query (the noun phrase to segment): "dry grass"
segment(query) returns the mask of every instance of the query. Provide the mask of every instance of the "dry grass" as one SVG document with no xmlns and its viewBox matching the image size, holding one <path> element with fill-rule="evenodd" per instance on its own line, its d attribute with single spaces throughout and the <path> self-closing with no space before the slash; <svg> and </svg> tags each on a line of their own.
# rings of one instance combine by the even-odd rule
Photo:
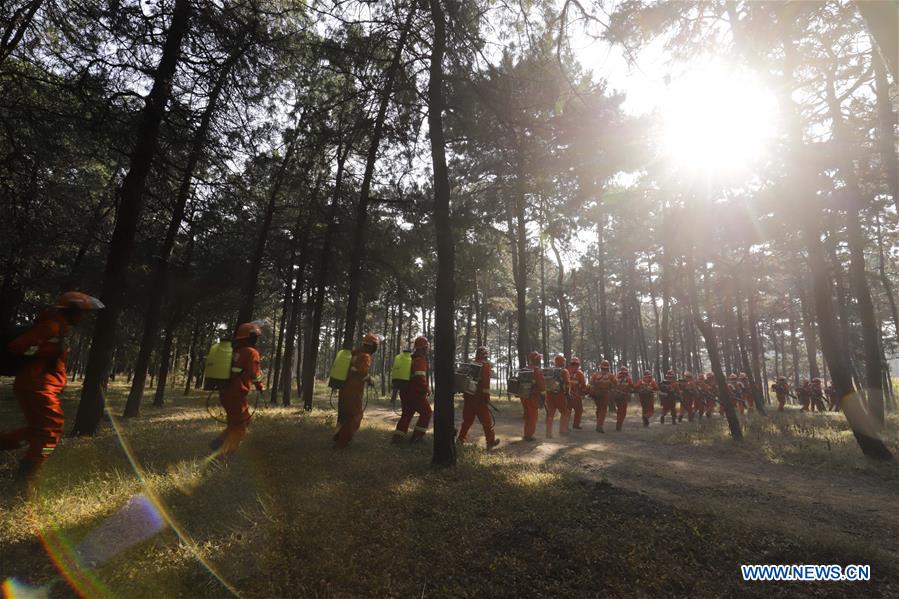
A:
<svg viewBox="0 0 899 599">
<path fill-rule="evenodd" d="M 742 418 L 744 440 L 740 450 L 763 456 L 771 462 L 842 471 L 862 472 L 877 476 L 895 476 L 895 468 L 875 461 L 860 459 L 861 454 L 857 443 L 842 413 L 807 413 L 789 408 L 783 413 L 769 412 L 769 417 L 747 416 Z M 685 443 L 701 446 L 733 446 L 726 420 L 717 416 L 709 420 L 702 420 L 690 427 L 681 427 L 667 436 L 666 443 Z M 894 454 L 899 453 L 899 414 L 888 415 L 886 425 L 881 435 Z"/>
<path fill-rule="evenodd" d="M 57 574 L 40 541 L 42 536 L 57 555 L 112 518 L 131 497 L 144 492 L 156 497 L 182 535 L 169 528 L 101 564 L 87 581 L 91 594 L 134 597 L 227 597 L 229 587 L 248 597 L 387 596 L 473 597 L 478 596 L 717 596 L 730 594 L 843 596 L 861 591 L 847 584 L 789 585 L 745 585 L 738 581 L 740 563 L 872 563 L 876 582 L 863 587 L 866 595 L 896 596 L 899 574 L 892 562 L 872 548 L 850 547 L 819 538 L 813 543 L 750 528 L 738 522 L 677 512 L 644 496 L 581 480 L 566 468 L 542 469 L 505 455 L 466 446 L 451 472 L 430 469 L 430 446 L 390 446 L 388 425 L 367 420 L 350 450 L 332 452 L 329 441 L 334 418 L 322 396 L 315 411 L 301 415 L 296 408 L 265 408 L 257 412 L 247 441 L 233 460 L 223 466 L 206 462 L 207 444 L 220 426 L 206 415 L 201 397 L 179 398 L 160 411 L 145 407 L 143 417 L 121 423 L 121 438 L 108 427 L 94 439 L 67 439 L 46 466 L 31 500 L 17 496 L 9 476 L 14 465 L 10 456 L 0 457 L 0 576 L 13 575 L 31 584 L 44 584 Z M 0 401 L 2 420 L 15 409 L 11 402 Z M 135 469 L 122 446 L 130 445 L 141 469 Z M 65 584 L 56 584 L 54 593 L 66 596 Z M 711 426 L 702 435 L 719 442 Z M 114 393 L 111 402 L 116 412 L 120 401 Z"/>
</svg>

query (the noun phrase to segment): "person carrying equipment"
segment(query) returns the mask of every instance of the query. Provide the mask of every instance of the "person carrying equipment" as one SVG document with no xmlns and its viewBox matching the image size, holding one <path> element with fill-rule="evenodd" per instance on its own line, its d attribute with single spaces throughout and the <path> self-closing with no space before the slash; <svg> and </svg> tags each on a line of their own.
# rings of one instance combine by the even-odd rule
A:
<svg viewBox="0 0 899 599">
<path fill-rule="evenodd" d="M 800 402 L 801 410 L 799 411 L 808 412 L 811 405 L 811 389 L 809 381 L 806 379 L 801 379 L 799 387 L 796 388 L 797 400 Z"/>
<path fill-rule="evenodd" d="M 348 446 L 361 423 L 364 412 L 363 398 L 372 362 L 372 356 L 377 350 L 381 339 L 373 333 L 367 333 L 357 348 L 353 349 L 349 372 L 345 381 L 338 391 L 338 413 L 343 416 L 338 418 L 338 430 L 333 437 L 335 449 L 342 449 Z"/>
<path fill-rule="evenodd" d="M 825 404 L 825 399 L 822 379 L 815 377 L 812 381 L 810 392 L 812 411 L 824 412 L 826 411 Z"/>
<path fill-rule="evenodd" d="M 706 402 L 705 415 L 707 419 L 712 417 L 711 416 L 717 402 L 720 405 L 718 398 L 718 390 L 716 381 L 712 372 L 705 373 L 705 391 L 706 393 L 705 398 Z"/>
<path fill-rule="evenodd" d="M 775 392 L 778 403 L 777 412 L 784 412 L 784 408 L 787 401 L 787 396 L 792 396 L 789 385 L 785 376 L 778 376 L 776 382 L 771 386 L 771 390 Z"/>
<path fill-rule="evenodd" d="M 590 385 L 590 395 L 594 400 L 596 408 L 596 432 L 604 433 L 604 424 L 610 401 L 617 383 L 617 379 L 610 371 L 610 364 L 608 360 L 603 360 L 600 365 L 600 371 L 595 373 L 591 378 Z"/>
<path fill-rule="evenodd" d="M 735 406 L 741 415 L 744 415 L 746 407 L 741 385 L 740 384 L 737 376 L 735 373 L 731 373 L 728 377 L 728 391 Z M 722 414 L 723 412 L 723 406 L 722 408 Z"/>
<path fill-rule="evenodd" d="M 262 333 L 260 323 L 256 322 L 240 324 L 232 342 L 233 352 L 230 370 L 231 374 L 227 384 L 219 390 L 219 401 L 226 413 L 226 429 L 210 443 L 210 448 L 225 458 L 235 452 L 246 435 L 247 429 L 251 416 L 249 412 L 247 397 L 252 387 L 256 388 L 259 392 L 263 391 L 263 377 L 260 367 L 260 356 L 255 346 Z"/>
<path fill-rule="evenodd" d="M 745 372 L 741 372 L 739 378 L 739 387 L 743 403 L 745 407 L 747 414 L 751 414 L 753 412 L 755 405 L 752 389 L 748 376 Z"/>
<path fill-rule="evenodd" d="M 634 385 L 628 370 L 625 366 L 621 366 L 617 374 L 616 387 L 614 392 L 614 396 L 616 407 L 616 431 L 621 432 L 626 415 L 629 399 L 634 389 Z"/>
<path fill-rule="evenodd" d="M 583 396 L 587 389 L 586 377 L 580 366 L 580 361 L 578 357 L 572 357 L 568 368 L 570 383 L 570 390 L 568 406 L 570 413 L 573 409 L 573 423 L 572 428 L 576 430 L 581 430 L 581 420 L 583 412 Z"/>
<path fill-rule="evenodd" d="M 12 354 L 25 357 L 16 374 L 13 389 L 14 394 L 26 421 L 26 426 L 0 435 L 0 450 L 16 450 L 24 443 L 28 443 L 28 450 L 19 463 L 18 477 L 26 480 L 33 477 L 41 465 L 55 449 L 63 433 L 64 417 L 59 395 L 67 384 L 66 361 L 69 349 L 67 341 L 71 328 L 82 321 L 86 313 L 104 308 L 103 302 L 93 297 L 77 291 L 70 291 L 60 295 L 54 309 L 43 310 L 29 329 L 8 343 L 7 349 Z"/>
<path fill-rule="evenodd" d="M 475 358 L 475 363 L 481 366 L 480 376 L 475 393 L 463 393 L 463 416 L 462 423 L 457 440 L 460 444 L 466 442 L 468 433 L 476 416 L 483 428 L 487 447 L 489 449 L 499 444 L 499 439 L 495 438 L 493 419 L 490 413 L 490 396 L 491 364 L 488 360 L 488 348 L 482 346 L 477 348 Z"/>
<path fill-rule="evenodd" d="M 430 393 L 428 378 L 428 360 L 429 340 L 423 336 L 418 336 L 413 343 L 412 374 L 409 384 L 400 390 L 401 407 L 402 411 L 393 436 L 393 443 L 398 444 L 405 440 L 409 426 L 415 414 L 419 414 L 410 442 L 415 443 L 420 442 L 427 432 L 432 413 L 432 409 L 428 400 Z"/>
<path fill-rule="evenodd" d="M 552 434 L 555 411 L 559 411 L 560 416 L 559 435 L 567 435 L 570 415 L 567 399 L 570 391 L 570 374 L 565 367 L 565 357 L 561 354 L 557 354 L 554 358 L 554 366 L 555 378 L 547 383 L 546 404 L 546 438 L 553 438 Z"/>
<path fill-rule="evenodd" d="M 685 413 L 687 414 L 689 423 L 693 421 L 695 410 L 695 402 L 700 399 L 699 390 L 691 372 L 685 371 L 683 375 L 683 380 L 679 381 L 679 385 L 681 393 L 680 398 L 680 410 L 678 416 L 678 421 L 682 422 Z"/>
<path fill-rule="evenodd" d="M 635 390 L 641 403 L 643 426 L 648 427 L 650 423 L 650 419 L 653 415 L 654 411 L 654 402 L 655 392 L 659 391 L 659 387 L 652 375 L 651 371 L 645 370 L 642 377 L 635 386 Z"/>
<path fill-rule="evenodd" d="M 523 408 L 523 441 L 536 441 L 535 435 L 539 409 L 541 398 L 546 389 L 545 378 L 541 367 L 542 355 L 536 351 L 532 351 L 528 357 L 528 370 L 533 371 L 533 383 L 527 395 L 520 398 Z"/>
<path fill-rule="evenodd" d="M 680 396 L 680 390 L 676 378 L 676 374 L 672 369 L 665 373 L 664 379 L 660 385 L 660 397 L 662 408 L 662 414 L 659 422 L 664 423 L 666 415 L 671 414 L 672 424 L 677 424 L 676 404 Z"/>
</svg>

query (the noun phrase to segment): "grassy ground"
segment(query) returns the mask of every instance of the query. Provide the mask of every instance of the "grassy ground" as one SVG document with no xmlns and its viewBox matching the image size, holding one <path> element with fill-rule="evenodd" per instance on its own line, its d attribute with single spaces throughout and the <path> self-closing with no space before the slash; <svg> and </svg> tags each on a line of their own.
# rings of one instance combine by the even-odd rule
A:
<svg viewBox="0 0 899 599">
<path fill-rule="evenodd" d="M 257 411 L 247 441 L 234 459 L 224 465 L 207 462 L 207 444 L 221 426 L 206 415 L 202 396 L 178 397 L 163 409 L 144 408 L 143 417 L 120 423 L 120 435 L 107 427 L 94 439 L 68 439 L 47 464 L 30 500 L 18 495 L 10 477 L 15 465 L 11 455 L 0 456 L 0 573 L 37 586 L 58 575 L 49 554 L 65 561 L 73 546 L 100 527 L 107 543 L 124 545 L 137 523 L 122 525 L 117 516 L 132 497 L 147 493 L 170 520 L 168 528 L 117 554 L 87 574 L 73 570 L 83 594 L 135 597 L 223 597 L 231 590 L 248 597 L 385 596 L 473 597 L 478 596 L 717 596 L 734 594 L 762 596 L 897 596 L 899 568 L 875 547 L 849 546 L 822 538 L 813 542 L 748 526 L 730 517 L 701 517 L 606 483 L 587 481 L 563 464 L 548 468 L 520 461 L 508 453 L 465 447 L 454 471 L 431 470 L 430 445 L 391 447 L 388 423 L 368 419 L 350 449 L 339 453 L 329 449 L 334 417 L 321 396 L 316 411 L 301 415 L 296 408 L 268 408 Z M 739 581 L 740 563 L 871 563 L 873 583 L 745 584 Z M 14 403 L 0 400 L 0 416 L 7 427 L 17 420 Z M 66 584 L 56 584 L 52 596 L 72 595 Z M 121 389 L 114 390 L 109 401 L 119 413 Z M 683 437 L 666 442 L 696 443 L 696 437 L 679 430 Z M 708 444 L 723 443 L 709 428 Z M 74 417 L 74 403 L 67 400 L 67 415 Z"/>
</svg>

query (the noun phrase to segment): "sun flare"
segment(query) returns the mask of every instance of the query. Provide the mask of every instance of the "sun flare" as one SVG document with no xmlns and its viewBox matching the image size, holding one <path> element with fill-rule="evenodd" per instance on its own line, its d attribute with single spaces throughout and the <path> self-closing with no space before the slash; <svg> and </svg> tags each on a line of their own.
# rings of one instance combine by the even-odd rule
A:
<svg viewBox="0 0 899 599">
<path fill-rule="evenodd" d="M 691 71 L 671 82 L 666 98 L 662 104 L 663 126 L 663 149 L 667 159 L 680 168 L 707 173 L 730 173 L 748 169 L 764 155 L 775 130 L 776 101 L 772 93 L 751 76 L 716 67 Z"/>
</svg>

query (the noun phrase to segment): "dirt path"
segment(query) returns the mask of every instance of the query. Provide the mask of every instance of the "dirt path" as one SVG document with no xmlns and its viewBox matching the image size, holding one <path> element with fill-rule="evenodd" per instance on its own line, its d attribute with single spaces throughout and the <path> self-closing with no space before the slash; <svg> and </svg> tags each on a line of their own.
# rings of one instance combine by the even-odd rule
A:
<svg viewBox="0 0 899 599">
<path fill-rule="evenodd" d="M 574 467 L 585 478 L 596 480 L 604 479 L 616 486 L 646 495 L 675 509 L 687 509 L 702 517 L 713 517 L 721 513 L 762 527 L 788 531 L 812 541 L 820 536 L 875 546 L 899 557 L 899 475 L 879 478 L 870 474 L 857 474 L 773 463 L 747 450 L 722 446 L 702 447 L 664 441 L 675 427 L 659 424 L 657 415 L 649 428 L 644 428 L 638 417 L 629 415 L 622 432 L 614 432 L 614 415 L 604 434 L 595 433 L 593 419 L 585 414 L 582 431 L 573 431 L 569 436 L 546 439 L 542 436 L 544 411 L 538 426 L 538 442 L 521 442 L 521 413 L 510 406 L 502 409 L 496 424 L 497 436 L 503 441 L 498 449 L 535 463 L 562 464 Z M 397 416 L 390 410 L 376 408 L 365 415 L 394 423 Z M 483 445 L 483 432 L 476 422 L 469 436 L 471 442 Z M 683 421 L 678 427 L 694 425 Z"/>
</svg>

